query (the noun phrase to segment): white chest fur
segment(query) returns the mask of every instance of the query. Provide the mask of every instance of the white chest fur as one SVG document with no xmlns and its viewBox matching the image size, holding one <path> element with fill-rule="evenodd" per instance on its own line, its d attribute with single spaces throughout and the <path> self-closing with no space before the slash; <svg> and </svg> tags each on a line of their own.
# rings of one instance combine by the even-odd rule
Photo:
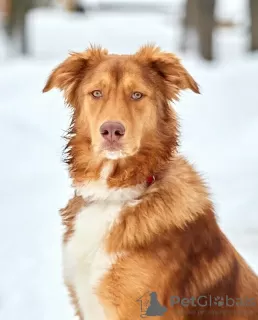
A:
<svg viewBox="0 0 258 320">
<path fill-rule="evenodd" d="M 122 207 L 128 202 L 133 200 L 142 193 L 144 186 L 139 185 L 132 188 L 114 189 L 108 189 L 104 178 L 97 182 L 91 182 L 79 189 L 81 195 L 86 198 L 90 197 L 94 202 L 82 209 L 77 215 L 74 227 L 74 232 L 71 238 L 65 245 L 63 255 L 65 281 L 75 289 L 76 294 L 84 320 L 102 320 L 106 319 L 102 308 L 98 301 L 97 297 L 94 293 L 94 290 L 103 276 L 107 272 L 114 261 L 115 257 L 106 254 L 103 247 L 104 243 L 104 238 L 114 223 L 118 219 Z"/>
<path fill-rule="evenodd" d="M 78 213 L 75 225 L 75 232 L 64 248 L 64 272 L 65 280 L 74 287 L 79 303 L 81 310 L 86 320 L 88 319 L 92 320 L 96 319 L 100 320 L 105 319 L 100 306 L 94 293 L 94 289 L 98 284 L 101 278 L 108 270 L 112 262 L 112 258 L 106 254 L 103 249 L 103 238 L 119 214 L 122 204 L 101 202 L 103 203 L 95 203 L 83 209 Z"/>
</svg>

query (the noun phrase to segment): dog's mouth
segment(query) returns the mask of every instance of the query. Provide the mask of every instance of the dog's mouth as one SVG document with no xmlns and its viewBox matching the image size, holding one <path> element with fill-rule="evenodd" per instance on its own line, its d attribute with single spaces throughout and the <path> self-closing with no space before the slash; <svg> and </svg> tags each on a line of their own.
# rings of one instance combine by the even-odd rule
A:
<svg viewBox="0 0 258 320">
<path fill-rule="evenodd" d="M 123 143 L 119 142 L 103 142 L 101 146 L 99 150 L 99 151 L 105 159 L 114 160 L 125 158 L 131 156 L 132 156 L 137 153 L 138 149 L 137 147 L 136 147 L 131 150 L 131 148 L 128 149 Z"/>
<path fill-rule="evenodd" d="M 114 160 L 126 157 L 126 152 L 124 152 L 123 144 L 117 141 L 110 142 L 108 141 L 103 142 L 101 148 L 101 153 L 103 154 L 105 158 L 112 160 Z"/>
<path fill-rule="evenodd" d="M 123 144 L 121 142 L 117 141 L 104 141 L 101 145 L 101 149 L 109 151 L 117 151 L 123 149 Z"/>
<path fill-rule="evenodd" d="M 106 159 L 113 160 L 122 159 L 120 158 L 124 158 L 126 157 L 126 153 L 125 155 L 122 150 L 114 151 L 110 151 L 106 150 L 105 152 L 104 150 L 104 155 Z"/>
</svg>

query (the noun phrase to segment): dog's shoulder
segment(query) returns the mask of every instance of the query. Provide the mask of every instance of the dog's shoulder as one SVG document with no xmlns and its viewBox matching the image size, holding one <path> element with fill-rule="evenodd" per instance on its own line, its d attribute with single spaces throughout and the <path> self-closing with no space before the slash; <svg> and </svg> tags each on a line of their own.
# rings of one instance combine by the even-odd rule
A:
<svg viewBox="0 0 258 320">
<path fill-rule="evenodd" d="M 181 205 L 184 203 L 191 203 L 192 210 L 194 210 L 195 206 L 199 208 L 200 205 L 205 206 L 210 205 L 210 195 L 208 189 L 204 180 L 200 173 L 194 168 L 192 164 L 179 154 L 173 157 L 166 168 L 157 176 L 157 180 L 153 187 L 161 193 L 170 195 L 173 204 L 177 203 Z M 148 192 L 152 192 L 151 188 Z M 175 201 L 177 198 L 177 202 Z"/>
<path fill-rule="evenodd" d="M 84 197 L 79 196 L 75 193 L 73 197 L 69 200 L 66 206 L 59 211 L 61 216 L 63 225 L 67 228 L 66 229 L 64 236 L 64 241 L 67 241 L 69 237 L 72 232 L 75 219 L 78 212 L 86 205 L 86 201 L 82 198 Z"/>
<path fill-rule="evenodd" d="M 82 196 L 79 196 L 75 193 L 73 197 L 70 199 L 65 207 L 60 209 L 60 211 L 59 211 L 62 218 L 62 221 L 66 226 L 70 219 L 73 219 L 76 214 L 82 207 L 86 205 L 86 203 Z"/>
<path fill-rule="evenodd" d="M 204 186 L 205 185 L 201 176 L 199 172 L 197 172 L 193 165 L 189 162 L 186 158 L 179 154 L 175 154 L 177 155 L 174 155 L 169 163 L 165 169 L 161 173 L 160 178 L 165 182 L 171 183 L 177 181 L 179 178 L 181 182 L 186 183 L 200 184 Z"/>
</svg>

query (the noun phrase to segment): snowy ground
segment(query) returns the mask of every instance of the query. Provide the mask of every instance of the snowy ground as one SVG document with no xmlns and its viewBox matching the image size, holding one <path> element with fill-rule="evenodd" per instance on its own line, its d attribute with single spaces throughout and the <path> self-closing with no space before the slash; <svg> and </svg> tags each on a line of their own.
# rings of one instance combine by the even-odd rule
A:
<svg viewBox="0 0 258 320">
<path fill-rule="evenodd" d="M 41 320 L 72 319 L 72 311 L 62 284 L 60 243 L 61 235 L 60 221 L 57 210 L 64 205 L 71 193 L 69 182 L 65 168 L 60 161 L 63 142 L 60 137 L 68 122 L 68 112 L 63 106 L 61 95 L 57 91 L 42 96 L 41 91 L 49 71 L 66 55 L 68 50 L 82 50 L 88 45 L 89 41 L 102 44 L 112 51 L 121 52 L 130 52 L 146 41 L 155 41 L 165 49 L 177 51 L 178 39 L 180 31 L 175 22 L 172 26 L 167 22 L 172 18 L 167 15 L 146 15 L 143 19 L 134 15 L 95 15 L 87 18 L 71 16 L 55 11 L 40 10 L 30 14 L 29 22 L 32 27 L 31 40 L 34 58 L 9 60 L 0 60 L 0 135 L 1 153 L 0 164 L 2 169 L 0 195 L 2 230 L 0 234 L 0 271 L 0 318 L 11 320 Z M 183 95 L 180 103 L 176 106 L 181 120 L 182 130 L 182 150 L 203 174 L 209 183 L 216 206 L 221 226 L 233 243 L 254 269 L 258 272 L 258 202 L 257 198 L 258 182 L 258 104 L 257 81 L 258 57 L 245 54 L 246 36 L 242 28 L 237 30 L 220 32 L 216 36 L 218 54 L 221 59 L 220 63 L 209 65 L 196 59 L 192 54 L 184 57 L 185 64 L 200 84 L 203 94 L 198 96 L 188 92 Z M 223 11 L 224 16 L 230 16 L 231 11 L 238 21 L 243 19 L 243 2 L 234 0 L 239 6 Z"/>
</svg>

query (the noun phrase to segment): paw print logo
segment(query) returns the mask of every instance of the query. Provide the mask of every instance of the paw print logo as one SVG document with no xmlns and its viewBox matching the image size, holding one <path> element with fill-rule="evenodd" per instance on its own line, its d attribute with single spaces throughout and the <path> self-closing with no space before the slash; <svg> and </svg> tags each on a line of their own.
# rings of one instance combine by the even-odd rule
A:
<svg viewBox="0 0 258 320">
<path fill-rule="evenodd" d="M 223 297 L 220 297 L 218 296 L 214 298 L 214 305 L 218 306 L 219 307 L 225 306 L 224 305 L 224 301 Z"/>
</svg>

